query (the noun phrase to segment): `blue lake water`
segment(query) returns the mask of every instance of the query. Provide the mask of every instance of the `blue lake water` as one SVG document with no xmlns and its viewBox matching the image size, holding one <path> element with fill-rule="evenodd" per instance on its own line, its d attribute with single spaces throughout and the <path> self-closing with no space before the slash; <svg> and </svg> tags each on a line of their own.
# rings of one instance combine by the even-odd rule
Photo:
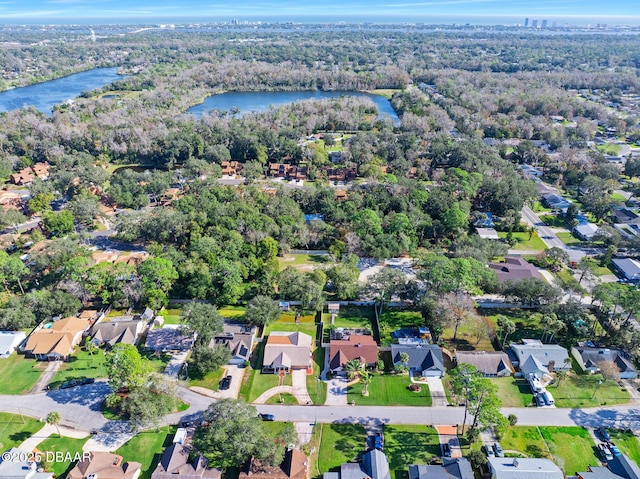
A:
<svg viewBox="0 0 640 479">
<path fill-rule="evenodd" d="M 190 108 L 187 112 L 199 118 L 203 113 L 215 110 L 228 111 L 235 107 L 239 108 L 239 114 L 267 111 L 271 105 L 276 107 L 302 100 L 333 98 L 344 96 L 358 96 L 370 98 L 375 104 L 381 117 L 390 117 L 396 125 L 400 124 L 400 119 L 388 100 L 383 96 L 354 91 L 288 91 L 286 92 L 228 92 L 207 97 L 204 102 Z"/>
<path fill-rule="evenodd" d="M 83 91 L 96 89 L 125 77 L 117 73 L 117 68 L 98 68 L 57 79 L 28 86 L 5 91 L 0 93 L 0 111 L 8 111 L 32 105 L 45 114 L 51 114 L 53 107 L 69 99 L 77 98 Z"/>
</svg>

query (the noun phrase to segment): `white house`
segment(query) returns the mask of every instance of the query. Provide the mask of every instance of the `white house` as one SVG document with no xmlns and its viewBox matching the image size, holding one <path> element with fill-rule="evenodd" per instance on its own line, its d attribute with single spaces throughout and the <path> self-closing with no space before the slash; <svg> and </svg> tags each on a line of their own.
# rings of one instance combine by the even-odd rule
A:
<svg viewBox="0 0 640 479">
<path fill-rule="evenodd" d="M 0 358 L 6 358 L 10 356 L 16 349 L 26 338 L 26 333 L 19 331 L 0 331 Z"/>
</svg>

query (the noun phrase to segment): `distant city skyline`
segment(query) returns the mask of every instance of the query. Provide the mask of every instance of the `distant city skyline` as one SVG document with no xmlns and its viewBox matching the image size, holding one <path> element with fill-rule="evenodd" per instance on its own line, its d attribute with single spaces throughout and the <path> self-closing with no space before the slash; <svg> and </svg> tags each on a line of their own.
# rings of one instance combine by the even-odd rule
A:
<svg viewBox="0 0 640 479">
<path fill-rule="evenodd" d="M 355 0 L 346 2 L 311 0 L 284 0 L 280 1 L 236 0 L 232 2 L 206 3 L 193 0 L 6 0 L 0 0 L 0 23 L 65 23 L 89 21 L 119 21 L 134 22 L 157 21 L 177 22 L 184 21 L 230 21 L 234 18 L 241 20 L 291 20 L 300 19 L 323 22 L 330 20 L 358 21 L 377 20 L 381 22 L 406 21 L 437 22 L 441 19 L 459 18 L 461 22 L 494 23 L 524 24 L 525 18 L 545 18 L 561 24 L 574 18 L 576 24 L 601 23 L 640 25 L 640 2 L 636 0 L 617 0 L 610 2 L 594 0 Z"/>
</svg>

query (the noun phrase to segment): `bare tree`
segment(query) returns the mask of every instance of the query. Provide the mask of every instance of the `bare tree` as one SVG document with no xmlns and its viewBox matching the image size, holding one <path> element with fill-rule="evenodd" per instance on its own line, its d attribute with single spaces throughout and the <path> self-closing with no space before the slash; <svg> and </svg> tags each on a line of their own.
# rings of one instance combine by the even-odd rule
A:
<svg viewBox="0 0 640 479">
<path fill-rule="evenodd" d="M 456 340 L 459 326 L 463 324 L 473 316 L 475 311 L 475 304 L 471 296 L 465 293 L 447 293 L 438 299 L 437 304 L 437 312 L 445 318 L 449 324 L 454 329 L 453 340 Z"/>
<path fill-rule="evenodd" d="M 603 379 L 616 381 L 620 379 L 620 371 L 618 367 L 614 361 L 608 360 L 606 361 L 602 361 L 598 363 L 598 367 L 603 378 Z"/>
</svg>

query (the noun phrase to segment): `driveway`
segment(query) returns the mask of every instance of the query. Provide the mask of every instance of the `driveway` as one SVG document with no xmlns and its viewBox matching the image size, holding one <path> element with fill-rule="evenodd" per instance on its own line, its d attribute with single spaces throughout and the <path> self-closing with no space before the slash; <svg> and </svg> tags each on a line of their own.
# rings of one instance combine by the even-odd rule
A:
<svg viewBox="0 0 640 479">
<path fill-rule="evenodd" d="M 432 400 L 432 406 L 437 407 L 448 406 L 448 402 L 444 388 L 441 378 L 427 377 L 427 382 L 430 392 Z"/>
<path fill-rule="evenodd" d="M 174 379 L 178 379 L 178 375 L 182 368 L 190 351 L 183 351 L 181 352 L 172 354 L 172 356 L 165 369 L 164 374 L 169 377 Z"/>
<path fill-rule="evenodd" d="M 231 376 L 231 383 L 229 389 L 225 390 L 215 390 L 197 386 L 193 386 L 188 389 L 201 395 L 217 399 L 226 398 L 237 398 L 241 387 L 244 376 L 245 368 L 238 367 L 237 365 L 224 365 L 225 371 L 222 377 Z"/>
<path fill-rule="evenodd" d="M 29 392 L 29 394 L 39 393 L 46 390 L 47 386 L 50 384 L 58 370 L 59 370 L 63 362 L 61 361 L 50 361 L 47 365 L 46 369 L 41 375 L 34 386 L 33 386 Z"/>
<path fill-rule="evenodd" d="M 346 406 L 348 401 L 347 396 L 347 379 L 343 377 L 335 377 L 327 382 L 327 395 L 325 405 L 330 406 L 330 405 L 339 406 Z"/>
<path fill-rule="evenodd" d="M 457 426 L 434 426 L 437 431 L 438 431 L 441 448 L 443 444 L 448 444 L 450 448 L 452 458 L 462 457 L 462 452 L 458 438 L 457 433 Z M 442 451 L 442 455 L 444 456 L 444 451 Z"/>
</svg>

